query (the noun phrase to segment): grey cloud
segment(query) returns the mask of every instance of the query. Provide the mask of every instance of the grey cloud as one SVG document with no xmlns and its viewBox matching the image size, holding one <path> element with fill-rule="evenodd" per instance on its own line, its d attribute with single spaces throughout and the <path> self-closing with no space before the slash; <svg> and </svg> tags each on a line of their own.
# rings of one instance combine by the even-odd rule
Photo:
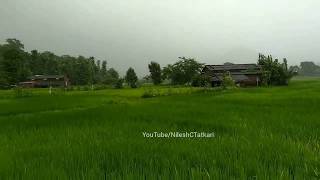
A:
<svg viewBox="0 0 320 180">
<path fill-rule="evenodd" d="M 130 66 L 134 67 L 138 72 L 140 76 L 147 73 L 147 63 L 152 60 L 157 61 L 164 65 L 175 62 L 179 56 L 195 57 L 201 62 L 213 64 L 229 61 L 243 63 L 256 61 L 257 52 L 270 53 L 279 58 L 287 57 L 290 64 L 296 64 L 303 60 L 308 60 L 318 62 L 320 58 L 319 51 L 320 35 L 318 31 L 320 27 L 320 1 L 316 0 L 241 0 L 225 0 L 221 1 L 211 0 L 119 0 L 72 0 L 68 1 L 62 0 L 51 1 L 47 0 L 0 0 L 0 40 L 4 42 L 5 38 L 14 37 L 23 41 L 27 50 L 37 49 L 41 51 L 48 50 L 60 55 L 64 54 L 92 56 L 108 60 L 109 65 L 123 72 Z"/>
</svg>

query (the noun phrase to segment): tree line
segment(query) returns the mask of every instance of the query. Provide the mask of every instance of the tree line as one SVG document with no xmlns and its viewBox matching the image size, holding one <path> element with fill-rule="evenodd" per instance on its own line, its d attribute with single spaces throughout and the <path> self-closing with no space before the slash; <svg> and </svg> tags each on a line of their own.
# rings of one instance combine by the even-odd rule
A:
<svg viewBox="0 0 320 180">
<path fill-rule="evenodd" d="M 102 84 L 118 86 L 122 86 L 123 78 L 120 78 L 119 73 L 113 68 L 107 68 L 107 61 L 96 60 L 93 56 L 88 58 L 83 56 L 74 57 L 67 55 L 58 56 L 53 53 L 48 51 L 42 52 L 38 52 L 36 49 L 29 52 L 24 51 L 24 46 L 18 39 L 7 39 L 5 44 L 0 45 L 0 87 L 7 87 L 18 84 L 20 82 L 28 80 L 28 77 L 35 75 L 65 75 L 70 79 L 70 83 L 74 85 L 81 85 Z"/>
<path fill-rule="evenodd" d="M 67 55 L 58 56 L 53 53 L 48 51 L 42 52 L 35 50 L 28 52 L 24 51 L 24 46 L 18 39 L 7 39 L 5 44 L 0 45 L 0 87 L 7 87 L 11 85 L 15 85 L 22 81 L 26 81 L 29 76 L 34 75 L 53 75 L 58 74 L 67 76 L 70 80 L 70 83 L 74 85 L 88 85 L 99 84 L 110 85 L 120 89 L 125 81 L 130 87 L 135 88 L 138 86 L 138 78 L 133 68 L 130 67 L 123 78 L 119 76 L 119 73 L 113 68 L 108 68 L 105 60 L 98 60 L 93 57 L 88 58 L 83 56 L 74 57 Z M 181 85 L 206 86 L 209 82 L 208 77 L 204 77 L 201 73 L 204 64 L 199 62 L 192 58 L 180 57 L 178 61 L 172 64 L 168 64 L 162 68 L 159 63 L 153 61 L 148 64 L 150 74 L 143 79 L 154 82 L 153 84 L 158 85 L 168 80 L 172 85 Z M 310 75 L 320 75 L 320 67 L 311 62 L 302 62 L 300 66 L 292 66 L 288 68 L 287 59 L 284 58 L 282 62 L 277 59 L 273 59 L 271 55 L 267 56 L 260 54 L 259 55 L 257 64 L 262 66 L 262 74 L 261 78 L 264 85 L 283 85 L 288 84 L 289 79 L 295 74 Z"/>
<path fill-rule="evenodd" d="M 53 53 L 48 51 L 42 52 L 35 50 L 28 52 L 25 51 L 22 42 L 16 39 L 7 39 L 5 44 L 0 44 L 0 87 L 10 87 L 10 85 L 16 85 L 20 82 L 27 81 L 29 76 L 36 75 L 64 75 L 68 77 L 72 85 L 85 85 L 100 84 L 111 85 L 120 89 L 125 81 L 130 87 L 135 88 L 137 87 L 138 78 L 133 68 L 130 67 L 123 78 L 120 77 L 118 72 L 113 68 L 107 68 L 107 61 L 96 60 L 93 56 L 88 58 L 83 56 L 74 57 L 67 55 L 58 56 Z M 174 85 L 183 84 L 190 84 L 195 76 L 199 76 L 203 65 L 195 60 L 182 57 L 180 61 L 171 65 L 170 64 L 162 69 L 158 63 L 152 62 L 148 65 L 150 72 L 150 76 L 154 84 L 159 85 L 164 79 L 169 79 Z"/>
<path fill-rule="evenodd" d="M 320 76 L 320 66 L 315 64 L 314 62 L 310 61 L 305 61 L 300 63 L 300 66 L 294 66 L 290 67 L 293 71 L 297 72 L 297 74 L 305 76 Z"/>
</svg>

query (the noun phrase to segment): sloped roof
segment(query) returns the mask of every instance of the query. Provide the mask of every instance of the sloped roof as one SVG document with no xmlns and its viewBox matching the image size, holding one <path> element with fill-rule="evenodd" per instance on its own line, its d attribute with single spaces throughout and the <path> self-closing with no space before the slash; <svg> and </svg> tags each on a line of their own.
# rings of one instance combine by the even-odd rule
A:
<svg viewBox="0 0 320 180">
<path fill-rule="evenodd" d="M 231 74 L 232 79 L 237 82 L 244 81 L 248 80 L 249 78 L 245 75 L 237 75 Z"/>
<path fill-rule="evenodd" d="M 33 79 L 57 79 L 64 78 L 64 75 L 33 75 L 35 76 L 31 76 L 27 79 L 35 80 Z"/>
<path fill-rule="evenodd" d="M 225 71 L 232 70 L 259 70 L 262 68 L 259 65 L 255 64 L 229 64 L 227 65 L 207 65 L 203 68 L 205 69 L 212 70 Z"/>
</svg>

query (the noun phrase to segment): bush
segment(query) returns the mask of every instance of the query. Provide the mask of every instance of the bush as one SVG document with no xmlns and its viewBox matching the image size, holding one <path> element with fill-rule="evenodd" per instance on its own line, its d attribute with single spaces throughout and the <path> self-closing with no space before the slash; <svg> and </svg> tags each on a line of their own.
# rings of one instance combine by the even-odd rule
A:
<svg viewBox="0 0 320 180">
<path fill-rule="evenodd" d="M 210 77 L 206 75 L 199 74 L 199 75 L 194 76 L 192 79 L 191 85 L 194 87 L 207 87 L 210 83 Z"/>
<path fill-rule="evenodd" d="M 287 59 L 285 58 L 283 59 L 283 63 L 279 63 L 278 59 L 273 59 L 271 55 L 267 56 L 262 55 L 264 54 L 259 54 L 258 64 L 262 66 L 262 70 L 261 83 L 263 85 L 288 85 L 290 79 L 293 77 L 294 73 L 293 69 L 289 70 L 288 71 Z"/>
<path fill-rule="evenodd" d="M 232 88 L 236 87 L 235 83 L 231 76 L 229 72 L 228 73 L 224 73 L 223 77 L 222 86 L 224 89 L 231 88 Z"/>
<path fill-rule="evenodd" d="M 114 85 L 114 88 L 119 89 L 123 88 L 124 79 L 120 78 L 119 78 Z"/>
<path fill-rule="evenodd" d="M 149 98 L 156 97 L 161 95 L 159 90 L 157 89 L 148 89 L 146 90 L 145 90 L 141 97 L 144 98 Z"/>
<path fill-rule="evenodd" d="M 167 92 L 164 94 L 167 96 L 173 95 L 174 93 L 172 88 L 167 89 Z"/>
</svg>

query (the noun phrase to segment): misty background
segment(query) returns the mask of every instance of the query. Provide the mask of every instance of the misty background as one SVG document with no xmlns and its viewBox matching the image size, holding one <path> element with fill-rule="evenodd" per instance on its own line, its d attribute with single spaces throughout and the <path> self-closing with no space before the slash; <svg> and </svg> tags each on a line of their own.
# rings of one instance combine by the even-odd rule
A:
<svg viewBox="0 0 320 180">
<path fill-rule="evenodd" d="M 302 61 L 313 61 L 318 63 L 320 59 L 319 49 L 320 37 L 319 31 L 320 27 L 320 0 L 263 0 L 259 1 L 253 0 L 225 0 L 221 1 L 205 0 L 194 1 L 190 0 L 94 0 L 87 1 L 83 0 L 66 1 L 62 0 L 49 1 L 39 0 L 0 0 L 0 40 L 2 44 L 8 38 L 17 38 L 23 42 L 27 51 L 35 49 L 42 51 L 50 51 L 58 55 L 68 54 L 73 55 L 93 56 L 101 60 L 107 60 L 109 67 L 113 67 L 123 74 L 130 66 L 134 68 L 140 77 L 148 72 L 147 64 L 152 60 L 158 62 L 163 66 L 177 61 L 179 56 L 192 57 L 203 63 L 212 64 L 221 64 L 225 62 L 244 63 L 256 63 L 259 52 L 273 55 L 277 58 L 287 58 L 289 65 L 297 65 Z"/>
</svg>

